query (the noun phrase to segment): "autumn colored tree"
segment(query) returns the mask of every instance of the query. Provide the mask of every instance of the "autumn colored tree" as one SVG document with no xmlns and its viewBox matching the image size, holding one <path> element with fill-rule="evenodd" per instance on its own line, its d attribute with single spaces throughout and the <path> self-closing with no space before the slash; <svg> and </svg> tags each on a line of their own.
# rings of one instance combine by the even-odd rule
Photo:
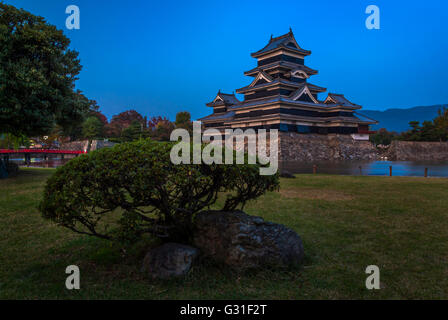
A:
<svg viewBox="0 0 448 320">
<path fill-rule="evenodd" d="M 163 120 L 158 122 L 154 131 L 153 132 L 153 137 L 155 140 L 162 141 L 170 141 L 171 132 L 175 129 L 175 127 L 174 123 L 168 120 Z"/>
<path fill-rule="evenodd" d="M 141 114 L 134 110 L 129 110 L 121 113 L 115 116 L 113 116 L 111 123 L 118 123 L 123 127 L 127 127 L 131 125 L 134 121 L 136 121 L 140 123 L 144 123 L 144 118 Z"/>
<path fill-rule="evenodd" d="M 148 120 L 148 124 L 147 126 L 150 131 L 152 131 L 156 129 L 158 123 L 164 121 L 170 121 L 165 117 L 158 116 L 156 117 L 152 117 Z"/>
<path fill-rule="evenodd" d="M 102 113 L 99 111 L 92 111 L 91 114 L 91 116 L 95 116 L 96 117 L 100 120 L 104 127 L 105 126 L 109 123 L 108 122 L 107 117 Z"/>
<path fill-rule="evenodd" d="M 129 110 L 121 113 L 117 115 L 113 116 L 111 121 L 106 127 L 106 132 L 107 136 L 112 137 L 120 137 L 123 130 L 129 127 L 135 121 L 141 124 L 145 127 L 146 125 L 146 121 L 144 117 L 135 110 Z"/>
</svg>

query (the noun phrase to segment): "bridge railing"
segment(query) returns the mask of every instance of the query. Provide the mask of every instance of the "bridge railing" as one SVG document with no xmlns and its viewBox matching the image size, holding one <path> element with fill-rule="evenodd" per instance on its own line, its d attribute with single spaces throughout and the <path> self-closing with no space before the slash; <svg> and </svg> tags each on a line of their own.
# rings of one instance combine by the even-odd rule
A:
<svg viewBox="0 0 448 320">
<path fill-rule="evenodd" d="M 51 154 L 86 154 L 87 152 L 88 151 L 74 150 L 69 150 L 49 149 L 19 149 L 15 150 L 7 149 L 0 149 L 0 154 L 22 154 L 30 153 Z"/>
</svg>

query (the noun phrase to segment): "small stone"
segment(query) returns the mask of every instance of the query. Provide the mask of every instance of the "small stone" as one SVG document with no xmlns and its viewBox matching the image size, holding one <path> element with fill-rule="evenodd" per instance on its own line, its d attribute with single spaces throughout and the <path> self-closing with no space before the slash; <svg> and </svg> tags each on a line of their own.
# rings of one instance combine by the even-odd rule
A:
<svg viewBox="0 0 448 320">
<path fill-rule="evenodd" d="M 291 173 L 288 171 L 284 170 L 280 173 L 280 177 L 285 178 L 295 178 L 295 176 Z"/>
<path fill-rule="evenodd" d="M 143 272 L 147 272 L 152 279 L 168 279 L 168 278 L 184 276 L 189 272 L 193 263 L 199 252 L 196 248 L 185 245 L 174 243 L 167 243 L 160 246 L 149 250 L 144 259 L 142 270 Z"/>
</svg>

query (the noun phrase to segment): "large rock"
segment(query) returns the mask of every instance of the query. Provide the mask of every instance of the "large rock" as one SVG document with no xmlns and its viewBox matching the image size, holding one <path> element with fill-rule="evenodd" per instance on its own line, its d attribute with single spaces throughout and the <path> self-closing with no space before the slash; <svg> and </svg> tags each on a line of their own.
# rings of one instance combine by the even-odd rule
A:
<svg viewBox="0 0 448 320">
<path fill-rule="evenodd" d="M 238 270 L 268 267 L 282 267 L 296 265 L 303 259 L 303 248 L 301 239 L 294 231 L 282 225 L 269 222 L 265 222 L 262 218 L 248 215 L 241 211 L 229 212 L 206 211 L 198 214 L 195 220 L 194 245 L 201 250 L 204 255 Z"/>
<path fill-rule="evenodd" d="M 166 243 L 166 244 L 152 249 L 148 252 L 144 259 L 142 271 L 147 272 L 154 279 L 165 279 L 182 276 L 186 275 L 190 270 L 195 258 L 197 257 L 199 252 L 196 248 L 176 243 Z"/>
</svg>

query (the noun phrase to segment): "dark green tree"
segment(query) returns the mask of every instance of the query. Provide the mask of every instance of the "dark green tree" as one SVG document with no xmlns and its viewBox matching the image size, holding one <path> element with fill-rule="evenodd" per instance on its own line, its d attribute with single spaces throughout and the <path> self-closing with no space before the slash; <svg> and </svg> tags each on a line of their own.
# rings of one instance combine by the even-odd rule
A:
<svg viewBox="0 0 448 320">
<path fill-rule="evenodd" d="M 177 128 L 182 128 L 187 130 L 190 132 L 192 132 L 192 127 L 191 116 L 189 112 L 185 111 L 177 113 L 176 117 L 175 126 Z"/>
<path fill-rule="evenodd" d="M 257 198 L 269 191 L 277 190 L 279 186 L 279 175 L 265 176 L 260 175 L 260 164 L 229 165 L 203 164 L 172 164 L 170 153 L 174 143 L 158 142 L 149 139 L 128 143 L 121 143 L 111 148 L 106 148 L 75 158 L 60 168 L 48 179 L 43 198 L 39 207 L 44 217 L 75 232 L 112 240 L 125 241 L 134 241 L 148 233 L 167 241 L 189 243 L 193 228 L 193 221 L 196 214 L 216 204 L 215 208 L 225 211 L 232 211 L 243 207 L 249 201 Z M 233 151 L 234 164 L 237 152 Z M 217 201 L 219 194 L 223 201 Z"/>
<path fill-rule="evenodd" d="M 410 126 L 412 131 L 417 132 L 420 130 L 420 122 L 418 121 L 411 121 L 409 122 L 409 126 Z"/>
<path fill-rule="evenodd" d="M 84 137 L 90 140 L 95 139 L 93 138 L 98 138 L 102 137 L 103 133 L 104 124 L 95 116 L 89 116 L 84 122 L 82 126 L 82 132 Z"/>
<path fill-rule="evenodd" d="M 60 125 L 68 133 L 82 122 L 92 103 L 81 92 L 75 90 L 75 82 L 82 67 L 78 58 L 78 52 L 69 49 L 70 40 L 63 33 L 54 26 L 47 23 L 44 18 L 32 14 L 26 11 L 0 2 L 0 127 L 2 132 L 17 135 L 38 135 L 50 132 L 55 125 Z"/>
<path fill-rule="evenodd" d="M 444 141 L 448 141 L 448 108 L 444 107 L 444 108 L 438 111 L 438 115 L 433 121 L 440 135 L 440 140 Z"/>
<path fill-rule="evenodd" d="M 127 142 L 136 141 L 145 137 L 147 137 L 148 133 L 148 132 L 144 130 L 144 125 L 138 121 L 133 121 L 130 126 L 124 129 L 123 130 L 121 134 L 121 141 L 123 142 Z"/>
<path fill-rule="evenodd" d="M 441 139 L 441 135 L 438 129 L 435 124 L 431 121 L 424 121 L 420 130 L 420 134 L 419 139 L 421 141 L 438 141 Z"/>
<path fill-rule="evenodd" d="M 418 121 L 411 121 L 410 120 L 409 125 L 411 128 L 411 129 L 407 131 L 402 133 L 398 138 L 399 140 L 412 141 L 421 141 L 421 129 L 420 122 Z"/>
<path fill-rule="evenodd" d="M 408 141 L 448 141 L 448 109 L 444 108 L 443 110 L 439 110 L 438 116 L 432 121 L 425 121 L 420 125 L 420 121 L 411 121 L 409 124 L 411 129 L 401 134 L 397 139 Z"/>
<path fill-rule="evenodd" d="M 391 144 L 392 140 L 397 139 L 395 138 L 399 135 L 395 132 L 390 132 L 386 130 L 388 129 L 382 128 L 381 128 L 374 134 L 370 136 L 370 140 L 376 145 L 382 145 L 386 146 Z"/>
</svg>

